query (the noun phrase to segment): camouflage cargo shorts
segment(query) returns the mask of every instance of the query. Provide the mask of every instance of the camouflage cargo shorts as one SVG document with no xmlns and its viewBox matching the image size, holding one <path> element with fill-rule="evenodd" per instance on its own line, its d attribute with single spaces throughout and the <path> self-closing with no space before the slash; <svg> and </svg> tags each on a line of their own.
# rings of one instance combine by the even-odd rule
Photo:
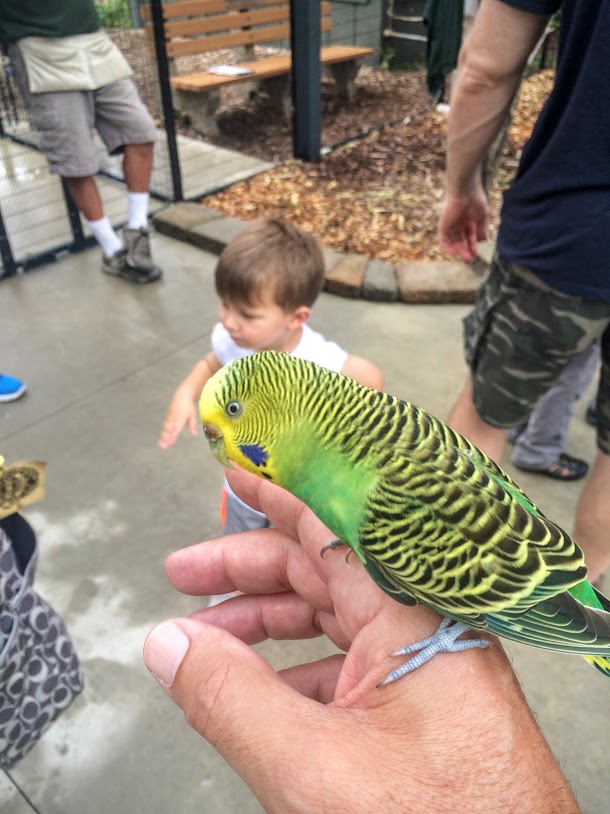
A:
<svg viewBox="0 0 610 814">
<path fill-rule="evenodd" d="M 474 404 L 480 416 L 493 427 L 511 428 L 525 420 L 538 400 L 556 380 L 571 358 L 601 337 L 602 362 L 597 399 L 598 424 L 597 441 L 599 449 L 610 455 L 610 302 L 589 301 L 567 295 L 547 286 L 529 270 L 496 256 L 488 275 L 479 288 L 476 305 L 464 321 L 465 356 L 472 372 Z"/>
</svg>

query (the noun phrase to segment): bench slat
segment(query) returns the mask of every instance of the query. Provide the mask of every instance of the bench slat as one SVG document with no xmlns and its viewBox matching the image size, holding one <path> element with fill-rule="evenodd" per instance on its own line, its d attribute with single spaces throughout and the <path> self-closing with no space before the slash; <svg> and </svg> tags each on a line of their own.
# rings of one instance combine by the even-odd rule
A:
<svg viewBox="0 0 610 814">
<path fill-rule="evenodd" d="M 248 62 L 240 63 L 240 67 L 248 69 L 253 72 L 242 76 L 223 76 L 204 71 L 172 77 L 170 81 L 173 87 L 179 90 L 195 92 L 209 90 L 240 81 L 250 81 L 264 79 L 288 73 L 291 67 L 291 55 L 287 53 L 258 59 Z M 372 54 L 374 49 L 363 47 L 335 45 L 323 47 L 320 54 L 321 64 L 327 64 L 360 59 Z"/>
<path fill-rule="evenodd" d="M 287 3 L 280 0 L 243 0 L 239 2 L 232 2 L 227 6 L 226 0 L 182 0 L 182 1 L 163 4 L 163 16 L 165 20 L 214 14 L 219 14 L 245 10 L 255 10 L 263 7 L 282 6 L 289 7 Z M 143 21 L 150 22 L 151 18 L 150 6 L 147 0 L 140 0 L 140 16 Z M 321 4 L 321 13 L 325 15 L 330 14 L 330 2 L 323 0 Z"/>
<path fill-rule="evenodd" d="M 251 45 L 288 39 L 290 35 L 290 24 L 271 26 L 247 30 L 232 34 L 207 36 L 198 38 L 181 40 L 172 40 L 167 43 L 167 53 L 170 58 L 231 48 L 243 45 Z M 332 21 L 324 17 L 321 21 L 321 31 L 330 31 L 332 27 Z"/>
<path fill-rule="evenodd" d="M 253 8 L 252 0 L 232 3 L 228 10 L 225 0 L 184 0 L 180 2 L 163 3 L 163 16 L 165 20 L 184 17 L 205 15 Z M 140 16 L 142 20 L 151 21 L 150 5 L 147 0 L 140 0 Z M 280 4 L 280 0 L 259 0 L 255 3 L 255 7 L 268 6 L 276 6 Z"/>
<path fill-rule="evenodd" d="M 265 25 L 270 23 L 283 22 L 290 20 L 290 13 L 287 7 L 255 12 L 251 11 L 237 12 L 231 12 L 227 14 L 175 22 L 167 22 L 165 25 L 166 39 L 171 40 L 176 37 L 191 36 L 199 34 L 214 33 L 222 31 L 231 31 L 247 27 Z"/>
</svg>

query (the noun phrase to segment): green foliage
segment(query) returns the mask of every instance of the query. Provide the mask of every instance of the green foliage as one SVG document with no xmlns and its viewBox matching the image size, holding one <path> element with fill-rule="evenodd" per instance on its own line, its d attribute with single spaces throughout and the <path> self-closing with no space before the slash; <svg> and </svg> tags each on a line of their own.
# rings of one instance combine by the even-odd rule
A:
<svg viewBox="0 0 610 814">
<path fill-rule="evenodd" d="M 129 4 L 129 0 L 106 0 L 104 3 L 97 0 L 96 4 L 103 28 L 115 27 L 128 28 L 132 28 L 132 18 Z"/>
<path fill-rule="evenodd" d="M 422 60 L 416 59 L 399 61 L 396 57 L 396 51 L 392 46 L 388 46 L 383 49 L 380 60 L 379 69 L 383 71 L 394 72 L 420 69 L 425 65 Z"/>
<path fill-rule="evenodd" d="M 384 48 L 382 53 L 380 62 L 379 67 L 380 70 L 388 71 L 392 69 L 394 60 L 396 55 L 395 51 L 390 45 Z"/>
</svg>

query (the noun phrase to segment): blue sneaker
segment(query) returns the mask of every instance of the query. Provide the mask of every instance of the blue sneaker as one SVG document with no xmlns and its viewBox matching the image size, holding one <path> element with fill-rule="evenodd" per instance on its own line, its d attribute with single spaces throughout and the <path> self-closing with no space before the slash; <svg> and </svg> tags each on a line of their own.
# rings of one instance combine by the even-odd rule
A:
<svg viewBox="0 0 610 814">
<path fill-rule="evenodd" d="M 21 397 L 26 392 L 26 385 L 21 381 L 15 378 L 6 375 L 0 374 L 0 402 L 8 402 L 13 401 Z"/>
</svg>

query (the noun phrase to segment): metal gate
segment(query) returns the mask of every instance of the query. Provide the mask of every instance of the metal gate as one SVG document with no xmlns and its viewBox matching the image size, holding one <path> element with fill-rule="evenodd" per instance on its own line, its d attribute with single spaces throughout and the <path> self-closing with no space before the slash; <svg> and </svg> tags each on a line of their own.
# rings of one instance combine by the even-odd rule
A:
<svg viewBox="0 0 610 814">
<path fill-rule="evenodd" d="M 0 68 L 0 278 L 53 262 L 64 252 L 80 252 L 95 243 L 71 199 L 61 178 L 50 173 L 17 86 L 7 57 L 2 57 Z M 151 212 L 172 201 L 196 199 L 272 166 L 267 162 L 210 144 L 205 141 L 176 134 L 165 45 L 162 38 L 161 0 L 147 0 L 155 26 L 157 45 L 141 28 L 138 4 L 133 0 L 121 4 L 97 4 L 103 26 L 131 63 L 139 92 L 159 127 L 151 184 Z M 120 228 L 126 221 L 126 198 L 120 157 L 110 157 L 99 140 L 99 171 L 96 178 L 106 213 L 115 227 Z"/>
<path fill-rule="evenodd" d="M 159 208 L 169 201 L 196 200 L 271 167 L 271 162 L 186 135 L 183 127 L 177 132 L 164 36 L 161 0 L 140 0 L 148 12 L 140 14 L 139 0 L 118 0 L 112 3 L 96 0 L 103 26 L 131 64 L 140 94 L 159 127 L 150 187 L 152 208 Z M 59 177 L 50 174 L 17 87 L 12 77 L 8 60 L 3 58 L 0 72 L 0 278 L 53 261 L 60 253 L 82 251 L 94 242 Z M 307 160 L 318 160 L 320 152 L 320 66 L 317 58 L 316 29 L 319 19 L 319 0 L 292 0 L 291 16 L 294 58 L 301 68 L 293 76 L 294 118 L 293 122 L 294 154 Z M 126 221 L 126 206 L 120 157 L 108 157 L 100 141 L 98 184 L 106 213 L 117 229 Z M 371 1 L 337 0 L 340 19 L 348 21 L 345 10 L 367 7 Z M 142 26 L 142 17 L 151 22 L 146 31 Z M 346 37 L 345 22 L 340 27 L 340 37 Z M 356 26 L 351 34 L 357 39 L 359 34 Z M 373 3 L 370 9 L 379 9 L 379 4 Z"/>
</svg>

